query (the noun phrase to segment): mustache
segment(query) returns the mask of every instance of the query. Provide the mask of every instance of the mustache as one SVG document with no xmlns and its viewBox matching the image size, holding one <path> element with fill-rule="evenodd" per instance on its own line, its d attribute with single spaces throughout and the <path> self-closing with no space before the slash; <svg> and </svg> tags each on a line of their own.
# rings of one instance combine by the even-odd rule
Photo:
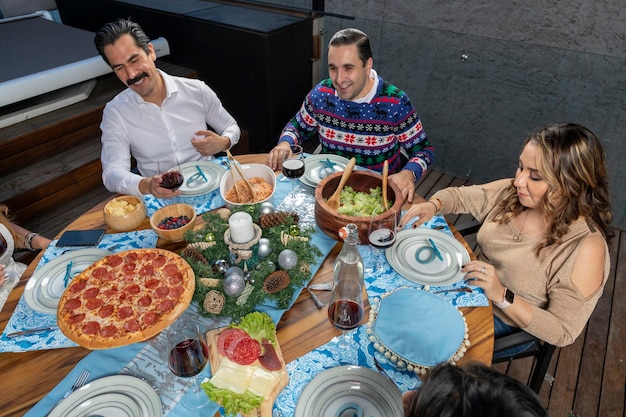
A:
<svg viewBox="0 0 626 417">
<path fill-rule="evenodd" d="M 143 72 L 143 73 L 134 78 L 130 79 L 127 80 L 127 85 L 130 86 L 142 80 L 143 78 L 148 76 L 149 75 L 145 72 Z"/>
</svg>

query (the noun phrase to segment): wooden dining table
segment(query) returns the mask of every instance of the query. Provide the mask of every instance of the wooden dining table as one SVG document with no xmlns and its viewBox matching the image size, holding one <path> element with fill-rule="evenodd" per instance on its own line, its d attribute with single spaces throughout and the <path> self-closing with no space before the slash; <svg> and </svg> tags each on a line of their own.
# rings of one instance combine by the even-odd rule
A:
<svg viewBox="0 0 626 417">
<path fill-rule="evenodd" d="M 7 417 L 14 416 L 21 416 L 49 392 L 91 351 L 81 347 L 13 353 L 0 353 L 0 392 L 3 399 L 0 414 Z M 307 292 L 303 291 L 292 306 L 282 317 L 277 326 L 277 335 L 285 361 L 289 362 L 326 343 L 342 333 L 329 322 L 326 309 L 318 309 Z M 492 308 L 488 307 L 467 307 L 461 308 L 468 326 L 470 345 L 461 362 L 476 361 L 491 365 L 493 346 L 493 323 Z M 22 276 L 18 285 L 11 293 L 0 315 L 0 330 L 4 329 L 24 291 L 25 285 L 33 273 L 43 254 L 39 254 L 29 266 Z M 116 232 L 108 228 L 103 219 L 103 209 L 108 199 L 93 207 L 67 226 L 64 230 L 105 229 L 109 233 Z M 333 263 L 343 244 L 339 241 L 328 255 L 310 282 L 327 282 L 332 273 Z M 239 163 L 265 163 L 266 154 L 236 155 Z M 159 238 L 157 247 L 175 251 L 180 251 L 185 244 L 168 242 Z M 471 250 L 461 235 L 452 227 L 455 237 L 473 254 Z M 319 292 L 319 297 L 327 303 L 330 296 L 328 292 Z M 136 230 L 151 228 L 147 218 Z"/>
</svg>

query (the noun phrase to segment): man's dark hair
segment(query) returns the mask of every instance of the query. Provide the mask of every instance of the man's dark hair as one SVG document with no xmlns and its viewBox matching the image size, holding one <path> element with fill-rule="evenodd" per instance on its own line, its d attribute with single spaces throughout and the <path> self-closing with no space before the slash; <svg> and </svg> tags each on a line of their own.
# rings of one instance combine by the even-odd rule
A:
<svg viewBox="0 0 626 417">
<path fill-rule="evenodd" d="M 476 363 L 458 366 L 450 364 L 440 365 L 433 369 L 422 386 L 410 399 L 404 417 L 498 417 L 502 416 L 513 417 L 549 417 L 547 412 L 537 396 L 531 389 L 515 379 L 499 372 L 482 364 Z"/>
<path fill-rule="evenodd" d="M 110 65 L 110 64 L 104 52 L 104 48 L 108 45 L 114 44 L 122 35 L 127 34 L 131 35 L 134 39 L 137 46 L 144 50 L 147 55 L 149 52 L 149 47 L 150 39 L 138 24 L 126 19 L 119 19 L 115 21 L 105 24 L 96 34 L 94 38 L 95 45 L 99 53 L 106 63 Z"/>
<path fill-rule="evenodd" d="M 352 28 L 348 28 L 341 30 L 334 34 L 329 42 L 329 47 L 332 46 L 336 47 L 350 45 L 356 45 L 359 56 L 364 65 L 369 58 L 372 58 L 372 52 L 368 36 L 365 33 L 358 29 Z"/>
</svg>

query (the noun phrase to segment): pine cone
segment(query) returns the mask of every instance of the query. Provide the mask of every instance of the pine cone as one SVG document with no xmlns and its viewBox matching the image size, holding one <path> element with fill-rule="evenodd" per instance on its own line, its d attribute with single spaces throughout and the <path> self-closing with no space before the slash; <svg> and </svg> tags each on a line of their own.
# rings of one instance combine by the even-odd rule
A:
<svg viewBox="0 0 626 417">
<path fill-rule="evenodd" d="M 259 219 L 259 225 L 262 229 L 266 229 L 286 223 L 288 218 L 292 219 L 293 224 L 297 224 L 299 221 L 299 215 L 294 212 L 275 212 L 273 213 L 266 213 L 261 215 Z"/>
<path fill-rule="evenodd" d="M 290 281 L 289 274 L 283 270 L 279 270 L 274 272 L 267 276 L 264 282 L 263 288 L 266 293 L 271 294 L 275 293 L 285 288 L 289 285 Z"/>
<path fill-rule="evenodd" d="M 192 247 L 188 246 L 183 249 L 181 253 L 181 255 L 185 258 L 189 258 L 202 263 L 206 265 L 210 265 L 208 261 L 199 251 Z"/>
</svg>

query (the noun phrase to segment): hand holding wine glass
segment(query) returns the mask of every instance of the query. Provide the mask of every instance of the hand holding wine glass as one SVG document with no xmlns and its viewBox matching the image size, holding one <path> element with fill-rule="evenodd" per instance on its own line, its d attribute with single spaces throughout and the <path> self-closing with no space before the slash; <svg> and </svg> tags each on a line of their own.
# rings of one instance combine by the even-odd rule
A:
<svg viewBox="0 0 626 417">
<path fill-rule="evenodd" d="M 184 396 L 182 402 L 184 406 L 190 409 L 198 409 L 203 407 L 209 402 L 209 398 L 201 388 L 197 380 L 197 376 L 204 368 L 208 362 L 209 354 L 205 335 L 200 330 L 197 324 L 183 320 L 182 322 L 175 323 L 168 335 L 168 365 L 170 369 L 175 375 L 185 378 L 192 377 L 192 391 Z"/>
<path fill-rule="evenodd" d="M 363 289 L 361 284 L 358 279 L 344 278 L 337 281 L 334 286 L 330 298 L 328 310 L 328 316 L 331 323 L 336 327 L 342 330 L 342 335 L 339 339 L 339 348 L 344 349 L 356 346 L 351 339 L 346 336 L 346 330 L 350 330 L 358 327 L 363 317 L 364 312 L 363 299 Z"/>
<path fill-rule="evenodd" d="M 395 210 L 391 209 L 383 213 L 383 215 L 374 215 L 371 217 L 368 237 L 369 243 L 376 249 L 377 253 L 374 269 L 380 273 L 384 271 L 382 255 L 384 249 L 391 247 L 396 240 L 397 216 Z"/>
<path fill-rule="evenodd" d="M 161 187 L 169 189 L 173 191 L 178 189 L 183 184 L 184 178 L 177 159 L 175 155 L 171 155 L 157 159 L 157 167 L 158 171 L 161 176 Z"/>
<path fill-rule="evenodd" d="M 303 148 L 299 145 L 291 145 L 290 152 L 285 154 L 285 158 L 282 163 L 282 172 L 285 177 L 290 179 L 292 185 L 290 194 L 288 195 L 288 199 L 295 200 L 295 180 L 301 177 L 305 171 L 305 163 L 302 157 Z"/>
</svg>

